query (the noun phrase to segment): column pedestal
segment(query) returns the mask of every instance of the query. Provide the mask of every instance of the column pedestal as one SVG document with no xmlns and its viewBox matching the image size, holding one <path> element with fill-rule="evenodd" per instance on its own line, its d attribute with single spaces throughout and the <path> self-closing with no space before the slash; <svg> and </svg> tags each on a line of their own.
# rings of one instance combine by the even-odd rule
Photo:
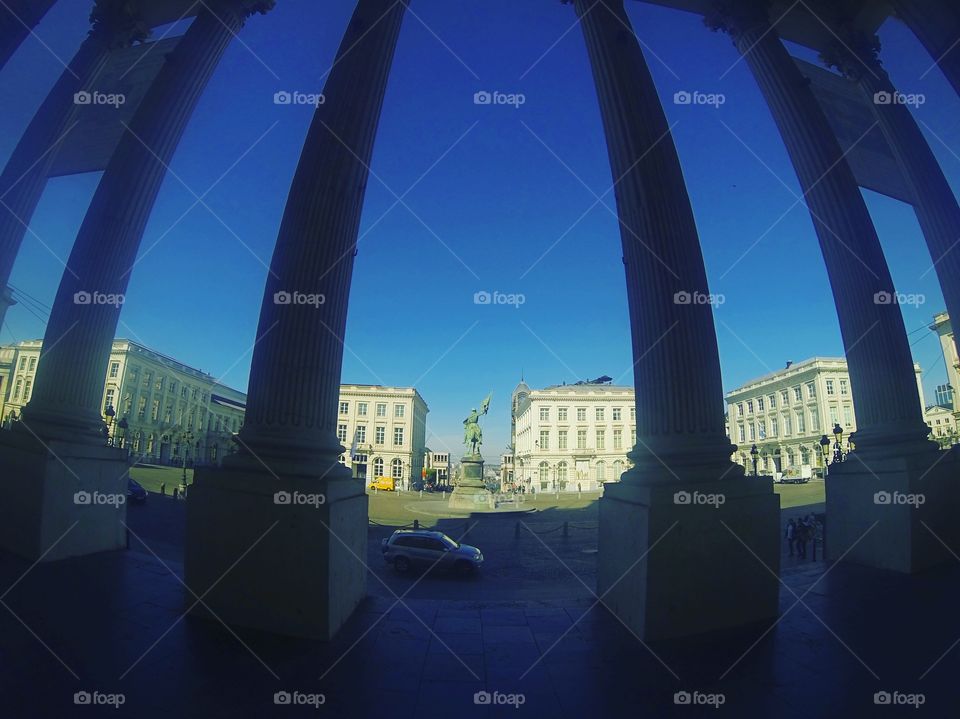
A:
<svg viewBox="0 0 960 719">
<path fill-rule="evenodd" d="M 127 544 L 125 527 L 128 467 L 126 451 L 115 448 L 54 441 L 42 444 L 25 430 L 0 430 L 0 503 L 0 547 L 29 560 L 46 562 L 105 551 L 125 549 Z"/>
<path fill-rule="evenodd" d="M 869 463 L 869 469 L 851 453 L 841 465 L 831 465 L 826 480 L 826 508 L 827 524 L 825 533 L 826 555 L 829 561 L 842 560 L 876 568 L 908 573 L 918 572 L 942 564 L 956 561 L 944 544 L 957 551 L 960 529 L 955 518 L 960 486 L 956 481 L 958 453 L 951 450 L 945 458 L 940 452 L 889 459 L 881 463 Z"/>
<path fill-rule="evenodd" d="M 185 569 L 187 586 L 225 623 L 285 635 L 330 640 L 366 595 L 368 499 L 361 481 L 353 480 L 336 466 L 323 478 L 323 472 L 303 467 L 301 473 L 274 476 L 265 469 L 242 465 L 197 469 L 188 497 Z M 193 595 L 186 596 L 186 607 L 194 617 L 213 618 Z"/>
<path fill-rule="evenodd" d="M 480 511 L 484 509 L 489 505 L 490 493 L 483 480 L 483 469 L 484 461 L 479 454 L 464 456 L 461 460 L 461 477 L 448 501 L 448 506 L 452 509 L 468 510 L 473 509 Z"/>
<path fill-rule="evenodd" d="M 606 485 L 600 504 L 598 569 L 598 594 L 606 607 L 644 640 L 663 640 L 775 619 L 778 612 L 779 585 L 775 580 L 780 564 L 779 497 L 773 492 L 772 477 L 739 478 L 733 480 L 642 485 L 624 482 Z"/>
</svg>

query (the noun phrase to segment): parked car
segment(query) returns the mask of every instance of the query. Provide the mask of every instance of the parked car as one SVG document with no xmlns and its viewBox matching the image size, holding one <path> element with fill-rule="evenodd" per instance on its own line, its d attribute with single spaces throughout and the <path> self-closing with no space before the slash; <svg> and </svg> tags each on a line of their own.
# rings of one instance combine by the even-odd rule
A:
<svg viewBox="0 0 960 719">
<path fill-rule="evenodd" d="M 375 477 L 369 485 L 369 489 L 374 489 L 382 491 L 396 491 L 396 479 L 389 477 L 378 476 L 380 477 Z"/>
<path fill-rule="evenodd" d="M 127 496 L 128 503 L 135 504 L 141 504 L 145 502 L 147 498 L 147 491 L 135 480 L 128 477 Z"/>
<path fill-rule="evenodd" d="M 397 530 L 387 539 L 382 540 L 382 552 L 386 562 L 393 565 L 398 572 L 404 573 L 410 570 L 414 565 L 442 567 L 463 574 L 469 574 L 479 569 L 483 562 L 483 556 L 480 550 L 473 546 L 459 543 L 440 531 L 416 530 Z"/>
</svg>

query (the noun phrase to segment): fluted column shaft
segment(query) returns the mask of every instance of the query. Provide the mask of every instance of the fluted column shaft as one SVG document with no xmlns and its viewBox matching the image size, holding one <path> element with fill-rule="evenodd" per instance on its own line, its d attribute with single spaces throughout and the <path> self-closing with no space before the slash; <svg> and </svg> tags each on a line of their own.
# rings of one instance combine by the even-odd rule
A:
<svg viewBox="0 0 960 719">
<path fill-rule="evenodd" d="M 79 232 L 55 298 L 40 357 L 33 398 L 24 410 L 24 422 L 41 436 L 93 439 L 100 427 L 102 386 L 119 317 L 119 305 L 100 303 L 125 294 L 143 233 L 172 157 L 200 97 L 228 45 L 243 24 L 248 12 L 239 3 L 222 0 L 210 4 L 197 16 L 158 75 L 121 140 L 104 173 Z M 86 293 L 90 303 L 76 302 L 77 293 Z"/>
<path fill-rule="evenodd" d="M 0 69 L 2 69 L 10 58 L 53 5 L 56 0 L 5 0 L 4 4 L 0 5 Z"/>
<path fill-rule="evenodd" d="M 695 223 L 677 152 L 652 78 L 623 6 L 623 0 L 575 0 L 595 81 L 615 187 L 625 265 L 634 362 L 637 442 L 629 456 L 636 465 L 624 480 L 650 483 L 678 478 L 716 479 L 731 471 L 730 454 L 734 450 L 726 436 L 720 404 L 723 395 L 716 337 L 705 269 Z"/>
<path fill-rule="evenodd" d="M 335 434 L 345 328 L 354 254 L 374 141 L 393 57 L 406 7 L 406 0 L 359 0 L 324 88 L 325 103 L 318 107 L 307 137 L 289 195 L 267 279 L 252 363 L 247 409 L 241 439 L 244 450 L 259 457 L 335 463 L 343 450 Z"/>
<path fill-rule="evenodd" d="M 148 32 L 134 12 L 121 10 L 112 0 L 101 0 L 93 17 L 93 28 L 32 119 L 0 176 L 0 289 L 6 288 L 18 253 L 47 182 L 49 173 L 61 144 L 69 135 L 76 121 L 75 93 L 92 86 L 109 59 L 112 50 L 126 47 L 146 39 Z M 0 307 L 0 323 L 4 317 Z"/>
<path fill-rule="evenodd" d="M 838 26 L 833 31 L 843 39 L 821 55 L 826 64 L 836 67 L 859 86 L 874 109 L 876 119 L 912 191 L 914 208 L 933 260 L 948 312 L 951 317 L 960 317 L 960 206 L 934 154 L 907 105 L 899 99 L 904 97 L 895 87 L 875 55 L 880 40 L 854 36 Z"/>
<path fill-rule="evenodd" d="M 816 230 L 834 296 L 847 362 L 857 419 L 856 448 L 863 456 L 926 449 L 928 431 L 917 394 L 915 373 L 899 306 L 881 298 L 895 295 L 893 282 L 874 226 L 858 186 L 827 119 L 798 68 L 756 2 L 730 3 L 740 8 L 736 13 L 707 19 L 717 28 L 729 31 L 755 77 L 776 122 L 795 169 Z"/>
<path fill-rule="evenodd" d="M 940 68 L 959 96 L 960 94 L 960 43 L 956 43 L 960 35 L 960 10 L 944 0 L 891 0 L 897 14 L 917 37 Z"/>
</svg>

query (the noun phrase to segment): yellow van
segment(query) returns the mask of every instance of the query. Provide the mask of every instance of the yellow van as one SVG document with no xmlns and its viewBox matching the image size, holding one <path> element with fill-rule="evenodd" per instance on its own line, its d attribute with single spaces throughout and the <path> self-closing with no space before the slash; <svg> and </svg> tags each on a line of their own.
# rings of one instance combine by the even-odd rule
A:
<svg viewBox="0 0 960 719">
<path fill-rule="evenodd" d="M 370 489 L 385 491 L 395 491 L 396 487 L 396 480 L 391 477 L 383 477 L 381 476 L 374 479 L 369 486 Z"/>
</svg>

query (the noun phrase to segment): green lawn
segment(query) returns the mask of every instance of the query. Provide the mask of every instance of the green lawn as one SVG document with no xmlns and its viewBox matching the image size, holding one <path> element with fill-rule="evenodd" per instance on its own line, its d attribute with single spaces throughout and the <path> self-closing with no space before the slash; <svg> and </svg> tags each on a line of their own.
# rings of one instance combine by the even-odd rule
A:
<svg viewBox="0 0 960 719">
<path fill-rule="evenodd" d="M 161 484 L 166 483 L 166 494 L 170 495 L 175 487 L 179 486 L 182 480 L 183 472 L 182 468 L 152 466 L 148 467 L 132 467 L 129 475 L 149 492 L 159 493 Z M 193 474 L 193 469 L 187 468 L 187 482 L 192 484 Z"/>
<path fill-rule="evenodd" d="M 789 485 L 774 484 L 774 489 L 781 497 L 781 509 L 825 502 L 825 483 L 820 481 L 805 484 Z"/>
</svg>

